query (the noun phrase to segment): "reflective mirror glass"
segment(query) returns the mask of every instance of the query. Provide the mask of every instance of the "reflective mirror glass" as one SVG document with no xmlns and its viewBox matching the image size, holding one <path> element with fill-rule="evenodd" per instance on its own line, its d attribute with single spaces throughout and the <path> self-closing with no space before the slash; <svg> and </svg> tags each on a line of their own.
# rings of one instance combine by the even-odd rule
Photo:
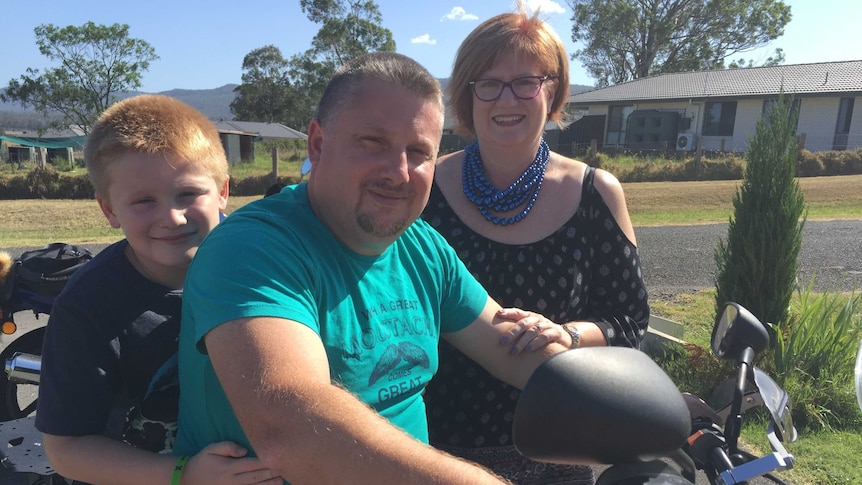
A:
<svg viewBox="0 0 862 485">
<path fill-rule="evenodd" d="M 755 367 L 754 370 L 754 379 L 764 404 L 770 412 L 783 441 L 792 442 L 796 440 L 797 434 L 792 421 L 789 395 L 767 374 L 760 369 Z"/>
<path fill-rule="evenodd" d="M 724 342 L 725 337 L 734 320 L 735 320 L 738 314 L 738 309 L 732 305 L 726 305 L 721 315 L 716 323 L 712 336 L 712 341 L 711 343 L 713 352 L 719 357 L 723 356 L 726 349 Z"/>
</svg>

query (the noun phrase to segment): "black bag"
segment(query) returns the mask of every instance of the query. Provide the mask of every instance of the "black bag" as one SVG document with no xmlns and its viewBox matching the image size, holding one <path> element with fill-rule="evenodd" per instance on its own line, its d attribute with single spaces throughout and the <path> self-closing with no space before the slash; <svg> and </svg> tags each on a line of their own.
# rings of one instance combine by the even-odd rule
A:
<svg viewBox="0 0 862 485">
<path fill-rule="evenodd" d="M 80 268 L 95 256 L 88 249 L 64 243 L 52 243 L 43 248 L 24 252 L 15 260 L 10 277 L 17 289 L 31 292 L 36 294 L 53 297 L 59 294 L 71 276 Z"/>
</svg>

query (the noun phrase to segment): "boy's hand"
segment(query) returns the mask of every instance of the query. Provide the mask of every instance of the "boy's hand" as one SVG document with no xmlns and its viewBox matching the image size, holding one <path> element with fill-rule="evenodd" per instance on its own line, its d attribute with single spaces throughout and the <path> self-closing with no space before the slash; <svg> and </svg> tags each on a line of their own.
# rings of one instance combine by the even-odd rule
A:
<svg viewBox="0 0 862 485">
<path fill-rule="evenodd" d="M 498 311 L 497 316 L 516 323 L 513 327 L 504 333 L 500 341 L 501 345 L 511 345 L 510 354 L 515 356 L 523 352 L 532 352 L 543 348 L 553 342 L 557 342 L 567 347 L 571 347 L 571 338 L 561 326 L 549 320 L 540 314 L 516 308 L 505 308 Z"/>
<path fill-rule="evenodd" d="M 181 485 L 251 485 L 255 484 L 268 485 L 279 485 L 283 483 L 283 478 L 274 475 L 272 471 L 264 467 L 258 459 L 253 457 L 245 457 L 248 451 L 243 447 L 233 442 L 225 441 L 212 444 L 206 447 L 188 461 L 182 473 Z"/>
</svg>

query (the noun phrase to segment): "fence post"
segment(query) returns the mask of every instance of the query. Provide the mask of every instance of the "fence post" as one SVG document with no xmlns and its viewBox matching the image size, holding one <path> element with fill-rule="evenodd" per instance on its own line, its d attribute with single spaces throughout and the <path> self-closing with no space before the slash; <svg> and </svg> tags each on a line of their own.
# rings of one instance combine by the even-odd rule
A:
<svg viewBox="0 0 862 485">
<path fill-rule="evenodd" d="M 695 151 L 694 156 L 695 168 L 698 178 L 700 178 L 702 174 L 702 140 L 700 136 L 697 136 L 695 143 Z"/>
<path fill-rule="evenodd" d="M 47 149 L 43 147 L 39 147 L 37 151 L 37 159 L 39 168 L 45 169 L 47 164 Z"/>
<path fill-rule="evenodd" d="M 273 145 L 272 152 L 272 184 L 278 183 L 278 147 Z"/>
</svg>

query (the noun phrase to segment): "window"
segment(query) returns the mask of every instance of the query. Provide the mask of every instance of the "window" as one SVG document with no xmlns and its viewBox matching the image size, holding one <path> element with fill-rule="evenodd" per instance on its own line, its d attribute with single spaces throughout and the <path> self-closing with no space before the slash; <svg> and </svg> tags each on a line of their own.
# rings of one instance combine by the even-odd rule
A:
<svg viewBox="0 0 862 485">
<path fill-rule="evenodd" d="M 629 115 L 633 112 L 633 105 L 618 105 L 609 107 L 606 145 L 611 146 L 625 146 L 625 135 L 627 128 Z"/>
<path fill-rule="evenodd" d="M 621 132 L 625 132 L 627 128 L 627 119 L 633 110 L 632 106 L 628 105 L 622 106 L 610 106 L 608 126 L 608 131 Z"/>
<path fill-rule="evenodd" d="M 736 102 L 708 102 L 706 105 L 706 111 L 703 130 L 703 135 L 708 136 L 733 136 L 737 104 Z"/>
<path fill-rule="evenodd" d="M 778 102 L 778 98 L 768 99 L 764 100 L 762 111 L 762 115 L 768 125 L 770 122 L 770 113 L 773 107 L 777 102 Z M 795 123 L 793 127 L 794 133 L 797 129 L 798 125 L 798 115 L 800 111 L 800 106 L 801 104 L 799 99 L 793 99 L 791 105 L 791 112 L 794 117 L 795 115 Z"/>
<path fill-rule="evenodd" d="M 833 145 L 833 150 L 846 150 L 852 120 L 853 110 L 855 102 L 855 98 L 842 98 L 840 101 L 838 115 Z"/>
</svg>

